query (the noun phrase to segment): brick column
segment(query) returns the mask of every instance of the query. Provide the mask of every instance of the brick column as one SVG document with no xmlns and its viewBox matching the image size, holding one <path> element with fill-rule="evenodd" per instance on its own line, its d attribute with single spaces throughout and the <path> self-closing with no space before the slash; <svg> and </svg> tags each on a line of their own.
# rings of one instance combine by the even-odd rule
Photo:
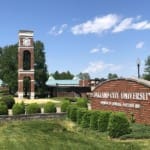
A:
<svg viewBox="0 0 150 150">
<path fill-rule="evenodd" d="M 33 99 L 34 99 L 35 95 L 34 90 L 34 80 L 31 80 L 31 91 L 30 98 Z"/>
<path fill-rule="evenodd" d="M 23 80 L 18 80 L 18 98 L 22 99 L 23 97 Z"/>
</svg>

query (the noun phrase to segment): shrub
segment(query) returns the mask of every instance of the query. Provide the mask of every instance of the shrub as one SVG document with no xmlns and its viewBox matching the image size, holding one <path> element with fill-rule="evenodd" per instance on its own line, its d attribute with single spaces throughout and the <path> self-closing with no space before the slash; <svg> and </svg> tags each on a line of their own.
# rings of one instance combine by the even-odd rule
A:
<svg viewBox="0 0 150 150">
<path fill-rule="evenodd" d="M 13 97 L 11 96 L 3 96 L 0 100 L 0 101 L 4 102 L 7 106 L 8 109 L 11 109 L 15 103 L 15 101 Z"/>
<path fill-rule="evenodd" d="M 123 113 L 112 113 L 110 116 L 108 127 L 108 132 L 110 137 L 115 138 L 119 137 L 123 135 L 127 134 L 131 132 L 129 122 L 125 114 Z"/>
<path fill-rule="evenodd" d="M 88 103 L 87 99 L 83 98 L 78 98 L 77 101 L 77 106 L 81 107 L 86 108 L 88 107 L 87 103 Z"/>
<path fill-rule="evenodd" d="M 70 102 L 76 102 L 78 100 L 74 97 L 67 97 L 63 99 L 66 100 Z"/>
<path fill-rule="evenodd" d="M 5 103 L 4 102 L 0 102 L 0 115 L 7 115 L 8 113 L 8 109 Z"/>
<path fill-rule="evenodd" d="M 61 112 L 66 112 L 69 105 L 70 105 L 70 101 L 68 100 L 63 100 L 61 104 Z"/>
<path fill-rule="evenodd" d="M 36 103 L 31 103 L 33 104 L 29 104 L 26 108 L 26 112 L 27 114 L 40 113 L 41 111 L 40 106 Z"/>
<path fill-rule="evenodd" d="M 72 105 L 69 105 L 67 109 L 67 117 L 70 118 L 70 113 Z"/>
<path fill-rule="evenodd" d="M 111 113 L 112 112 L 102 112 L 99 114 L 98 121 L 98 130 L 101 132 L 103 132 L 107 131 L 109 119 L 109 117 Z"/>
<path fill-rule="evenodd" d="M 77 123 L 80 124 L 81 124 L 82 118 L 85 113 L 86 113 L 87 109 L 83 108 L 78 108 L 77 113 Z"/>
<path fill-rule="evenodd" d="M 76 121 L 77 119 L 77 106 L 75 105 L 70 105 L 68 108 L 67 114 L 68 112 L 68 116 L 72 121 Z"/>
<path fill-rule="evenodd" d="M 12 112 L 13 110 L 13 115 L 24 114 L 25 114 L 25 107 L 24 103 L 18 104 L 20 103 L 17 103 L 13 105 Z"/>
<path fill-rule="evenodd" d="M 87 110 L 83 116 L 82 119 L 81 123 L 81 127 L 86 128 L 90 127 L 90 123 L 91 111 Z"/>
<path fill-rule="evenodd" d="M 44 107 L 44 112 L 47 113 L 56 113 L 56 107 L 54 103 L 49 102 L 45 104 Z"/>
<path fill-rule="evenodd" d="M 91 112 L 90 121 L 90 128 L 94 130 L 97 130 L 98 128 L 98 119 L 100 112 L 101 111 L 93 111 Z"/>
</svg>

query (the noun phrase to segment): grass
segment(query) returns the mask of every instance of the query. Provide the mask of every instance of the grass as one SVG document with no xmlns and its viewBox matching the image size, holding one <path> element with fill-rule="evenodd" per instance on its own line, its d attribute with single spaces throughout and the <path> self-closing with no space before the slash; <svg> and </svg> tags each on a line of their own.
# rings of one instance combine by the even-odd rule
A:
<svg viewBox="0 0 150 150">
<path fill-rule="evenodd" d="M 74 123 L 67 120 L 59 120 L 53 119 L 55 120 L 37 120 L 23 121 L 1 122 L 0 125 L 0 149 L 3 150 L 58 150 L 143 150 L 148 150 L 148 149 L 150 145 L 150 141 L 148 140 L 144 140 L 140 142 L 136 141 L 127 141 L 113 140 L 108 138 L 107 133 L 100 133 L 95 131 L 82 129 L 75 125 Z"/>
</svg>

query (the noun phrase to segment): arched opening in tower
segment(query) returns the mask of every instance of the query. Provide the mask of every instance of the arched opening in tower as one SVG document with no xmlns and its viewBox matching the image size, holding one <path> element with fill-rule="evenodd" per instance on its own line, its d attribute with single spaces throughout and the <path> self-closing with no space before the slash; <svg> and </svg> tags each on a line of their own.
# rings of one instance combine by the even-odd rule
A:
<svg viewBox="0 0 150 150">
<path fill-rule="evenodd" d="M 27 50 L 26 49 L 23 53 L 23 69 L 26 70 L 30 70 L 31 68 L 31 53 Z"/>
<path fill-rule="evenodd" d="M 31 81 L 30 77 L 24 77 L 23 82 L 23 94 L 24 92 L 23 96 L 26 98 L 30 98 L 31 88 Z"/>
</svg>

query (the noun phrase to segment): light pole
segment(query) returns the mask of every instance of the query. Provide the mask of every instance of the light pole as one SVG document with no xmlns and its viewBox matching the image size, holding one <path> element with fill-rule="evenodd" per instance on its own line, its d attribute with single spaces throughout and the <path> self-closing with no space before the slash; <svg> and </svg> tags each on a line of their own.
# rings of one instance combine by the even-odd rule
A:
<svg viewBox="0 0 150 150">
<path fill-rule="evenodd" d="M 141 62 L 139 58 L 138 57 L 136 62 L 137 64 L 138 74 L 138 78 L 140 78 L 140 66 Z"/>
</svg>

